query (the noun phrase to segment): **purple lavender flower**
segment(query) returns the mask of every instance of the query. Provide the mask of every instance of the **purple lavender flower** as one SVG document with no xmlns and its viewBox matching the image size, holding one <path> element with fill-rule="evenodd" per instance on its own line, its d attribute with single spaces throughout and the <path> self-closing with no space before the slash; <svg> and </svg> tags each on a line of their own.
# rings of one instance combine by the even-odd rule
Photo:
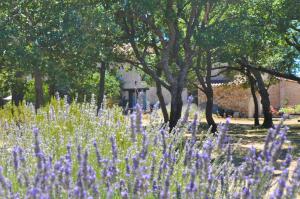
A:
<svg viewBox="0 0 300 199">
<path fill-rule="evenodd" d="M 160 132 L 162 139 L 163 150 L 163 154 L 167 153 L 166 152 L 167 147 L 165 135 L 165 131 L 163 129 L 161 130 L 160 131 Z"/>
<path fill-rule="evenodd" d="M 14 147 L 13 150 L 13 160 L 15 172 L 17 172 L 19 167 L 18 153 L 19 149 L 18 147 Z"/>
<path fill-rule="evenodd" d="M 196 188 L 195 182 L 196 174 L 194 170 L 192 170 L 191 173 L 191 177 L 190 181 L 187 185 L 186 190 L 187 193 L 189 194 L 193 193 L 197 191 L 197 186 Z"/>
<path fill-rule="evenodd" d="M 242 198 L 246 198 L 244 199 L 249 198 L 250 198 L 250 191 L 247 187 L 243 187 L 242 194 Z"/>
<path fill-rule="evenodd" d="M 130 171 L 129 158 L 127 157 L 125 157 L 126 167 L 126 176 L 129 177 L 130 175 Z"/>
<path fill-rule="evenodd" d="M 133 171 L 137 170 L 139 166 L 139 158 L 136 156 L 135 155 L 132 159 L 133 165 Z"/>
<path fill-rule="evenodd" d="M 289 151 L 286 155 L 286 157 L 283 163 L 282 164 L 282 170 L 284 168 L 288 168 L 289 167 L 292 160 L 292 156 Z"/>
<path fill-rule="evenodd" d="M 144 160 L 146 159 L 148 152 L 148 145 L 149 145 L 146 132 L 143 132 L 143 141 L 142 145 L 143 147 L 140 153 L 140 158 Z"/>
<path fill-rule="evenodd" d="M 81 147 L 79 144 L 77 147 L 77 158 L 79 165 L 81 162 Z"/>
<path fill-rule="evenodd" d="M 196 113 L 195 113 L 193 122 L 191 126 L 192 128 L 192 138 L 195 142 L 196 141 L 196 137 L 197 125 L 198 114 Z"/>
<path fill-rule="evenodd" d="M 176 184 L 176 199 L 181 199 L 181 186 L 177 181 Z"/>
<path fill-rule="evenodd" d="M 154 177 L 155 168 L 156 164 L 156 155 L 153 151 L 152 155 L 152 159 L 151 168 L 150 180 L 153 181 Z"/>
<path fill-rule="evenodd" d="M 229 117 L 226 118 L 226 123 L 227 125 L 230 124 L 231 120 L 231 118 Z"/>
<path fill-rule="evenodd" d="M 183 117 L 182 121 L 182 125 L 186 123 L 188 120 L 190 108 L 191 105 L 193 100 L 193 96 L 189 96 L 188 99 L 187 108 Z"/>
<path fill-rule="evenodd" d="M 93 144 L 94 146 L 97 159 L 98 166 L 101 166 L 102 157 L 101 157 L 98 147 L 96 140 L 94 140 Z"/>
<path fill-rule="evenodd" d="M 35 157 L 36 156 L 38 161 L 37 162 L 38 169 L 42 169 L 42 165 L 43 167 L 42 162 L 44 157 L 43 153 L 40 148 L 40 141 L 38 135 L 39 137 L 39 129 L 35 127 L 34 126 L 33 131 L 35 139 L 34 149 L 35 153 Z"/>
<path fill-rule="evenodd" d="M 140 105 L 138 104 L 136 104 L 136 131 L 137 133 L 141 133 L 143 129 L 142 120 L 142 110 Z"/>
<path fill-rule="evenodd" d="M 185 155 L 184 162 L 184 166 L 188 166 L 186 165 L 190 164 L 191 158 L 192 158 L 193 148 L 187 143 L 186 142 L 185 149 Z"/>
<path fill-rule="evenodd" d="M 99 193 L 97 185 L 93 185 L 92 189 L 93 197 L 94 198 L 99 198 Z"/>
<path fill-rule="evenodd" d="M 273 197 L 274 195 L 276 199 L 278 199 L 282 198 L 284 190 L 286 186 L 286 182 L 288 179 L 288 169 L 284 169 L 282 172 L 282 173 L 278 181 L 278 186 L 275 191 L 275 193 L 273 193 Z"/>
<path fill-rule="evenodd" d="M 226 121 L 226 124 L 221 124 L 218 126 L 218 130 L 217 145 L 217 149 L 220 150 L 222 149 L 224 145 L 226 140 L 228 127 L 229 121 Z"/>
<path fill-rule="evenodd" d="M 152 182 L 152 191 L 153 193 L 157 192 L 158 188 L 157 182 L 158 181 L 154 180 Z"/>
<path fill-rule="evenodd" d="M 112 149 L 113 161 L 116 162 L 118 158 L 117 149 L 116 141 L 115 136 L 111 136 L 110 139 Z"/>
<path fill-rule="evenodd" d="M 40 192 L 39 189 L 34 187 L 35 188 L 30 189 L 27 193 L 27 197 L 30 198 L 37 198 Z"/>
<path fill-rule="evenodd" d="M 297 165 L 293 173 L 290 185 L 288 186 L 287 187 L 287 197 L 290 198 L 296 198 L 297 194 L 297 190 L 299 190 L 300 186 L 300 157 L 297 162 Z"/>
<path fill-rule="evenodd" d="M 124 199 L 128 199 L 129 198 L 129 194 L 127 189 L 126 186 L 125 182 L 122 178 L 120 181 L 120 183 L 119 188 L 120 186 L 119 190 L 121 194 L 121 197 Z"/>
<path fill-rule="evenodd" d="M 164 188 L 162 194 L 161 192 L 161 197 L 159 197 L 165 199 L 169 198 L 170 194 L 169 192 L 170 186 L 170 178 L 173 172 L 171 167 L 170 170 L 165 180 Z"/>
<path fill-rule="evenodd" d="M 139 191 L 141 187 L 142 182 L 141 181 L 138 177 L 137 179 L 136 177 L 133 190 L 133 197 L 138 197 Z"/>
<path fill-rule="evenodd" d="M 131 126 L 131 138 L 132 142 L 136 142 L 136 123 L 135 125 L 136 119 L 136 115 L 135 114 L 131 114 L 130 116 Z"/>
<path fill-rule="evenodd" d="M 121 197 L 124 199 L 128 199 L 129 197 L 129 195 L 127 191 L 125 190 L 126 191 L 121 191 Z"/>
<path fill-rule="evenodd" d="M 3 169 L 0 165 L 0 183 L 3 189 L 7 189 L 7 181 L 3 175 Z"/>
</svg>

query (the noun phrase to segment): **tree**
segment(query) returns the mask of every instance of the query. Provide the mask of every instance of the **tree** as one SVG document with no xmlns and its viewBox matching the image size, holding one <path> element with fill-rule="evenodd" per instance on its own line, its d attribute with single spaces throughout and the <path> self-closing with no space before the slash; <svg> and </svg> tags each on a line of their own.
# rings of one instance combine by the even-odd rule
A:
<svg viewBox="0 0 300 199">
<path fill-rule="evenodd" d="M 37 110 L 43 103 L 43 74 L 42 70 L 44 70 L 48 58 L 47 53 L 49 47 L 51 47 L 51 41 L 47 40 L 47 35 L 53 24 L 50 22 L 58 15 L 49 15 L 49 9 L 53 12 L 56 10 L 51 10 L 53 3 L 46 4 L 41 2 L 34 2 L 36 1 L 28 2 L 23 1 L 11 3 L 9 1 L 2 1 L 1 4 L 7 12 L 2 16 L 1 21 L 4 25 L 3 31 L 8 32 L 7 43 L 2 47 L 2 52 L 7 52 L 4 56 L 6 66 L 21 70 L 16 72 L 17 75 L 23 72 L 25 74 L 32 73 L 35 80 L 36 101 L 35 104 Z M 12 88 L 13 92 L 17 91 L 17 88 Z"/>
<path fill-rule="evenodd" d="M 207 13 L 213 8 L 214 2 L 194 1 L 177 1 L 168 0 L 164 1 L 156 1 L 151 3 L 144 1 L 126 1 L 125 4 L 118 2 L 115 6 L 116 20 L 119 25 L 122 32 L 123 43 L 129 43 L 134 55 L 134 59 L 126 60 L 130 63 L 135 63 L 146 73 L 153 77 L 158 84 L 163 86 L 169 90 L 171 95 L 170 127 L 173 128 L 176 124 L 181 115 L 182 107 L 182 103 L 181 94 L 183 89 L 186 84 L 186 80 L 189 69 L 192 67 L 196 57 L 198 56 L 197 51 L 197 38 L 202 30 L 201 28 L 207 19 Z M 217 20 L 222 14 L 220 11 L 219 15 L 211 16 L 212 20 Z M 161 69 L 163 74 L 161 77 L 157 69 Z M 153 49 L 157 49 L 157 53 L 153 53 Z"/>
<path fill-rule="evenodd" d="M 262 70 L 268 71 L 271 74 L 277 71 L 277 75 L 285 76 L 285 73 L 289 73 L 291 78 L 295 76 L 290 74 L 293 73 L 295 68 L 294 61 L 296 54 L 290 51 L 288 47 L 278 29 L 278 24 L 289 24 L 289 19 L 285 18 L 282 22 L 282 16 L 283 12 L 281 9 L 287 1 L 270 1 L 264 0 L 262 1 L 252 1 L 244 2 L 244 5 L 235 10 L 235 17 L 231 20 L 229 24 L 225 22 L 222 33 L 224 32 L 224 39 L 226 40 L 226 44 L 221 53 L 221 61 L 230 64 L 229 70 L 233 69 L 244 72 L 248 76 L 249 80 L 255 80 L 257 84 L 257 88 L 261 97 L 261 102 L 263 107 L 264 117 L 263 126 L 268 128 L 272 126 L 272 115 L 270 111 L 270 102 L 265 83 L 261 75 Z M 250 82 L 253 90 L 253 83 Z M 229 31 L 230 35 L 225 34 Z M 276 70 L 271 69 L 276 67 Z M 230 29 L 227 28 L 228 25 Z"/>
<path fill-rule="evenodd" d="M 73 92 L 82 91 L 80 83 L 87 77 L 98 71 L 96 67 L 97 63 L 102 61 L 109 62 L 112 60 L 111 54 L 114 43 L 110 38 L 112 38 L 108 32 L 115 30 L 105 28 L 108 17 L 101 12 L 105 9 L 93 1 L 77 2 L 79 1 L 52 1 L 48 2 L 36 1 L 18 1 L 14 3 L 10 3 L 10 1 L 1 1 L 1 6 L 2 10 L 0 21 L 4 28 L 0 33 L 1 46 L 1 50 L 6 67 L 17 69 L 25 75 L 32 74 L 35 80 L 35 89 L 36 95 L 35 105 L 37 110 L 44 102 L 43 84 L 45 79 L 50 88 L 49 91 L 52 96 L 57 90 L 63 95 L 71 95 Z M 105 70 L 101 72 L 105 75 Z M 11 90 L 16 91 L 16 89 Z"/>
<path fill-rule="evenodd" d="M 195 72 L 198 82 L 201 87 L 199 88 L 205 95 L 207 100 L 206 103 L 205 114 L 208 125 L 212 127 L 212 132 L 216 132 L 217 126 L 213 118 L 212 111 L 213 113 L 213 100 L 212 77 L 213 63 L 220 62 L 220 54 L 226 45 L 226 37 L 226 33 L 229 38 L 228 30 L 232 21 L 232 15 L 236 9 L 240 6 L 240 2 L 236 2 L 222 1 L 218 2 L 212 1 L 207 1 L 206 6 L 204 10 L 204 14 L 200 24 L 200 32 L 197 32 L 195 43 L 197 46 L 197 57 L 194 63 L 193 72 Z"/>
<path fill-rule="evenodd" d="M 248 79 L 250 86 L 250 88 L 254 104 L 254 116 L 253 114 L 254 120 L 254 124 L 255 126 L 259 126 L 260 125 L 259 122 L 259 109 L 258 100 L 256 94 L 256 85 L 257 81 L 255 79 L 252 75 L 249 69 L 246 70 L 246 75 Z"/>
<path fill-rule="evenodd" d="M 213 91 L 212 87 L 211 80 L 212 62 L 211 53 L 209 50 L 206 53 L 206 57 L 205 55 L 206 60 L 204 63 L 204 69 L 206 73 L 205 76 L 203 76 L 199 69 L 201 61 L 200 62 L 201 56 L 199 53 L 197 64 L 194 69 L 199 83 L 200 83 L 201 87 L 199 88 L 206 96 L 206 103 L 205 114 L 208 125 L 212 127 L 212 132 L 216 132 L 217 128 L 217 126 L 214 120 L 212 115 L 213 103 Z"/>
<path fill-rule="evenodd" d="M 105 83 L 105 77 L 106 67 L 107 67 L 105 62 L 101 62 L 99 65 L 99 72 L 100 76 L 99 85 L 99 93 L 97 103 L 97 115 L 100 109 L 101 109 L 101 105 L 103 104 L 104 95 L 105 91 L 104 93 Z"/>
</svg>

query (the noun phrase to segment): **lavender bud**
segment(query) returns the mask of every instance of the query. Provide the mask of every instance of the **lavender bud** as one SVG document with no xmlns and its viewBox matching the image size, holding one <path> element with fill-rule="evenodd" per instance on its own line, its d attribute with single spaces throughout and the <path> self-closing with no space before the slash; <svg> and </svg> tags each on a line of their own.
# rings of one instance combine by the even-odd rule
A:
<svg viewBox="0 0 300 199">
<path fill-rule="evenodd" d="M 77 147 L 77 158 L 79 165 L 81 162 L 81 147 L 79 144 Z"/>
<path fill-rule="evenodd" d="M 181 199 L 181 187 L 179 183 L 177 181 L 176 183 L 176 199 Z"/>
<path fill-rule="evenodd" d="M 110 139 L 112 149 L 113 161 L 116 162 L 117 160 L 118 155 L 117 154 L 117 148 L 115 136 L 111 136 Z"/>
<path fill-rule="evenodd" d="M 94 140 L 93 144 L 94 146 L 97 159 L 98 166 L 100 167 L 101 165 L 102 158 L 100 154 L 96 140 Z"/>
<path fill-rule="evenodd" d="M 131 114 L 130 116 L 131 124 L 131 138 L 132 142 L 136 142 L 136 125 L 135 127 L 136 115 L 135 114 Z"/>
<path fill-rule="evenodd" d="M 142 123 L 142 110 L 140 105 L 138 104 L 136 104 L 136 129 L 137 133 L 141 133 L 143 128 Z"/>
<path fill-rule="evenodd" d="M 130 168 L 129 161 L 128 157 L 125 158 L 126 166 L 126 176 L 130 176 Z"/>
<path fill-rule="evenodd" d="M 13 150 L 13 160 L 15 172 L 19 171 L 18 170 L 19 165 L 18 156 L 18 147 L 14 147 Z"/>
</svg>

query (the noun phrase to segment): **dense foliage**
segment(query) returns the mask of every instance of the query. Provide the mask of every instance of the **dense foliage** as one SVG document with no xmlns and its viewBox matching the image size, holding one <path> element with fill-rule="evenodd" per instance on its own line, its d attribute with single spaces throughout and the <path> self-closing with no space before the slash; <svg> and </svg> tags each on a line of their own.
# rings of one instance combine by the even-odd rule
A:
<svg viewBox="0 0 300 199">
<path fill-rule="evenodd" d="M 98 116 L 95 116 L 96 108 L 95 99 L 90 103 L 79 104 L 75 102 L 68 104 L 66 100 L 52 101 L 50 105 L 38 111 L 36 116 L 33 106 L 7 107 L 0 111 L 0 144 L 1 148 L 0 171 L 0 196 L 4 198 L 133 198 L 259 198 L 266 196 L 273 198 L 295 198 L 299 192 L 300 184 L 300 159 L 294 171 L 288 170 L 292 159 L 290 148 L 287 153 L 283 153 L 282 148 L 287 142 L 286 138 L 287 128 L 279 125 L 269 130 L 263 150 L 259 151 L 252 147 L 243 158 L 242 162 L 237 162 L 234 153 L 239 146 L 239 142 L 229 137 L 227 133 L 229 120 L 224 124 L 219 124 L 217 137 L 198 128 L 197 114 L 191 122 L 188 118 L 189 105 L 183 117 L 170 134 L 168 125 L 162 125 L 156 110 L 145 120 L 139 105 L 132 115 L 124 116 L 118 107 L 101 109 Z M 276 177 L 277 172 L 282 173 Z"/>
<path fill-rule="evenodd" d="M 17 105 L 23 100 L 34 101 L 36 109 L 45 104 L 58 92 L 73 98 L 78 94 L 78 101 L 83 101 L 85 95 L 97 93 L 97 104 L 99 108 L 107 87 L 107 97 L 117 98 L 119 94 L 115 88 L 112 76 L 116 75 L 116 64 L 125 63 L 138 68 L 149 77 L 156 87 L 165 122 L 169 122 L 171 127 L 175 126 L 180 116 L 183 104 L 180 96 L 186 86 L 190 87 L 190 92 L 196 91 L 199 87 L 207 96 L 206 117 L 207 123 L 213 126 L 212 131 L 216 130 L 217 126 L 212 117 L 213 101 L 213 95 L 211 83 L 215 69 L 216 63 L 226 63 L 228 69 L 221 72 L 232 77 L 237 73 L 247 73 L 249 78 L 253 76 L 253 83 L 248 82 L 261 96 L 265 120 L 262 126 L 267 127 L 272 126 L 272 118 L 270 114 L 268 97 L 265 82 L 259 80 L 261 71 L 277 76 L 295 80 L 300 83 L 300 78 L 296 76 L 300 68 L 298 63 L 299 57 L 299 0 L 252 0 L 226 1 L 204 0 L 193 1 L 187 0 L 176 1 L 172 0 L 148 1 L 135 0 L 127 1 L 122 0 L 108 1 L 91 0 L 81 1 L 74 0 L 64 1 L 54 0 L 48 1 L 12 0 L 0 0 L 0 107 L 4 102 L 4 98 L 11 94 L 13 103 Z M 162 92 L 162 86 L 169 90 L 171 95 L 171 111 L 167 111 Z M 100 74 L 97 84 L 92 78 L 96 73 Z M 31 75 L 34 82 L 25 81 Z M 111 74 L 111 78 L 106 78 L 107 71 Z M 106 67 L 99 68 L 99 63 Z"/>
</svg>

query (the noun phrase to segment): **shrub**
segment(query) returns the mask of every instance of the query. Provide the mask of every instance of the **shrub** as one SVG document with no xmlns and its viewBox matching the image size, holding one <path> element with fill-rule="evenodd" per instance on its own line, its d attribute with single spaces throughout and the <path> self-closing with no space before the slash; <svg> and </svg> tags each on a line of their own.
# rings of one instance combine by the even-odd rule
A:
<svg viewBox="0 0 300 199">
<path fill-rule="evenodd" d="M 300 105 L 294 105 L 296 106 L 292 106 L 281 108 L 280 111 L 281 112 L 288 114 L 300 114 Z"/>
<path fill-rule="evenodd" d="M 284 195 L 289 198 L 295 198 L 299 190 L 300 172 L 300 159 L 293 175 L 289 176 L 288 168 L 292 159 L 291 154 L 287 153 L 282 163 L 278 163 L 282 147 L 286 140 L 287 128 L 281 128 L 282 124 L 269 131 L 262 151 L 251 148 L 241 164 L 235 164 L 233 155 L 238 146 L 227 134 L 229 120 L 224 124 L 219 124 L 217 137 L 205 131 L 199 134 L 197 115 L 189 122 L 187 112 L 170 134 L 167 125 L 161 124 L 156 111 L 150 116 L 147 126 L 143 125 L 142 113 L 139 105 L 136 112 L 129 116 L 124 116 L 118 106 L 108 109 L 104 107 L 95 117 L 96 106 L 94 102 L 81 104 L 69 104 L 65 101 L 53 101 L 51 105 L 41 110 L 35 116 L 34 109 L 30 105 L 21 107 L 19 113 L 26 115 L 21 123 L 17 123 L 13 119 L 5 120 L 9 116 L 3 115 L 0 121 L 2 155 L 0 161 L 0 197 L 5 198 L 260 198 L 267 195 L 273 198 L 280 198 Z M 275 169 L 282 171 L 279 177 L 275 178 Z M 274 180 L 279 182 L 273 186 Z"/>
<path fill-rule="evenodd" d="M 300 111 L 300 105 L 296 105 L 295 108 L 295 113 L 298 113 L 299 115 Z"/>
<path fill-rule="evenodd" d="M 286 114 L 294 114 L 295 113 L 295 109 L 292 107 L 284 107 L 286 108 L 282 108 L 281 107 L 280 112 L 282 112 Z"/>
</svg>

